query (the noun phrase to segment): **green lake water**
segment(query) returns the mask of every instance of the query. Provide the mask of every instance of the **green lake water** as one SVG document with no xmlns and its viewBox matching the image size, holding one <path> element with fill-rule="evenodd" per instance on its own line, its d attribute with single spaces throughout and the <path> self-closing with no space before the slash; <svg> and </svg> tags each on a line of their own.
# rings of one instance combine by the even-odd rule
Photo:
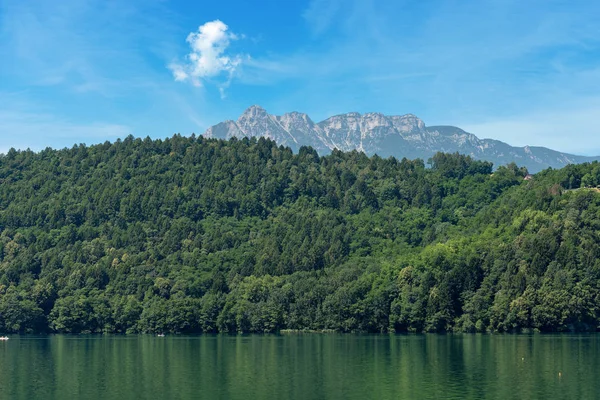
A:
<svg viewBox="0 0 600 400">
<path fill-rule="evenodd" d="M 301 335 L 229 336 L 46 336 L 12 336 L 7 342 L 0 342 L 0 399 L 260 399 L 600 399 L 600 335 L 365 335 L 305 334 Z"/>
</svg>

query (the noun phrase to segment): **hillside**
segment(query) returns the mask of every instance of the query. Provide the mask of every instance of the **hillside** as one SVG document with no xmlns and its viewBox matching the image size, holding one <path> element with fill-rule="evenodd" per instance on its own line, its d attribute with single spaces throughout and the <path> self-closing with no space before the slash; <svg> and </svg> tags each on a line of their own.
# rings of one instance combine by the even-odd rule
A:
<svg viewBox="0 0 600 400">
<path fill-rule="evenodd" d="M 269 332 L 290 329 L 384 332 L 491 331 L 511 332 L 534 329 L 542 331 L 595 330 L 600 324 L 600 194 L 590 190 L 565 190 L 600 184 L 600 163 L 591 163 L 544 171 L 525 181 L 525 171 L 512 165 L 492 170 L 491 164 L 460 155 L 436 154 L 429 169 L 422 160 L 369 157 L 362 153 L 336 151 L 322 158 L 312 148 L 300 147 L 297 153 L 263 138 L 222 140 L 175 136 L 167 140 L 133 139 L 61 150 L 9 152 L 0 159 L 0 332 Z"/>
<path fill-rule="evenodd" d="M 600 160 L 600 156 L 596 157 L 579 156 L 560 152 L 541 147 L 514 147 L 500 141 L 491 139 L 481 139 L 459 128 L 451 126 L 437 126 L 427 127 L 423 121 L 411 114 L 399 116 L 388 116 L 378 113 L 361 114 L 354 112 L 330 117 L 319 123 L 313 122 L 309 116 L 303 113 L 293 112 L 278 116 L 268 114 L 266 110 L 258 106 L 251 106 L 235 121 L 225 121 L 210 128 L 204 133 L 204 137 L 227 139 L 234 137 L 262 137 L 269 138 L 296 151 L 302 146 L 311 146 L 321 155 L 327 155 L 334 149 L 345 151 L 359 150 L 369 155 L 414 159 L 419 158 L 427 160 L 438 152 L 467 154 L 475 159 L 489 161 L 497 166 L 506 165 L 512 162 L 525 167 L 531 172 L 538 172 L 549 167 L 557 169 L 566 165 Z"/>
</svg>

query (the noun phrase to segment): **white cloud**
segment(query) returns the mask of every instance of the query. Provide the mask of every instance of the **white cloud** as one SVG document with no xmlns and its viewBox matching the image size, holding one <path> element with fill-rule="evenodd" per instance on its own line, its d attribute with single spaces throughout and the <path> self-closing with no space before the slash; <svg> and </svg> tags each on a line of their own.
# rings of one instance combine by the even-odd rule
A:
<svg viewBox="0 0 600 400">
<path fill-rule="evenodd" d="M 218 77 L 222 75 L 226 75 L 226 80 L 218 85 L 223 97 L 224 90 L 229 84 L 236 70 L 242 62 L 243 58 L 240 54 L 231 55 L 226 53 L 231 42 L 241 37 L 229 31 L 229 27 L 220 20 L 215 20 L 204 24 L 199 27 L 197 32 L 193 32 L 189 34 L 186 40 L 190 44 L 191 51 L 186 57 L 186 63 L 173 63 L 168 66 L 172 72 L 173 76 L 176 81 L 188 81 L 195 86 L 202 86 L 203 82 L 209 79 Z"/>
</svg>

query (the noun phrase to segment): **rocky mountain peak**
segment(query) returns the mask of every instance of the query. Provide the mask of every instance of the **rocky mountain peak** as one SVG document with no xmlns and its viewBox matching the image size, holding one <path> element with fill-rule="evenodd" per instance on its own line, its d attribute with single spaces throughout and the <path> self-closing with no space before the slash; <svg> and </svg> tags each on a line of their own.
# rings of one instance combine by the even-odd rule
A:
<svg viewBox="0 0 600 400">
<path fill-rule="evenodd" d="M 315 124 L 307 114 L 295 111 L 278 116 L 269 114 L 265 109 L 257 105 L 253 105 L 244 111 L 237 121 L 224 121 L 208 129 L 205 133 L 205 137 L 228 139 L 232 137 L 267 137 L 281 145 L 288 146 L 296 151 L 302 146 L 311 146 L 321 154 L 327 154 L 335 148 L 344 151 L 359 150 L 369 155 L 376 154 L 384 157 L 393 156 L 400 158 L 420 158 L 426 160 L 438 152 L 458 152 L 472 156 L 473 158 L 491 161 L 497 166 L 514 162 L 528 168 L 531 173 L 548 167 L 559 168 L 569 163 L 591 161 L 599 158 L 584 157 L 565 154 L 540 147 L 513 147 L 497 140 L 483 139 L 454 126 L 437 126 L 427 127 L 423 121 L 413 114 L 389 116 L 376 112 L 361 114 L 357 112 L 335 115 Z"/>
<path fill-rule="evenodd" d="M 269 115 L 265 109 L 260 106 L 256 105 L 252 105 L 243 112 L 238 119 L 238 121 L 252 119 L 269 117 L 267 116 Z"/>
<path fill-rule="evenodd" d="M 287 113 L 282 115 L 283 116 L 276 117 L 277 119 L 281 121 L 285 121 L 287 123 L 298 123 L 305 124 L 314 125 L 314 123 L 307 114 L 294 111 L 294 112 Z"/>
<path fill-rule="evenodd" d="M 339 114 L 329 118 L 331 118 L 335 119 L 354 118 L 360 118 L 361 116 L 362 115 L 358 112 L 347 112 L 349 113 Z"/>
<path fill-rule="evenodd" d="M 406 115 L 394 116 L 390 117 L 395 127 L 400 130 L 404 132 L 409 132 L 415 130 L 424 130 L 426 127 L 423 121 L 413 114 L 404 114 Z"/>
</svg>

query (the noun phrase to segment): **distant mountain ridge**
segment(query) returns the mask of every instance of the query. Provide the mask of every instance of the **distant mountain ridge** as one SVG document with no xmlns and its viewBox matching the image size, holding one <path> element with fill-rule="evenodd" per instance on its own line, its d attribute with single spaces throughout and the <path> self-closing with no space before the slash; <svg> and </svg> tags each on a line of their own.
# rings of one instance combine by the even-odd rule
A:
<svg viewBox="0 0 600 400">
<path fill-rule="evenodd" d="M 491 161 L 497 166 L 514 162 L 534 173 L 549 167 L 560 168 L 566 165 L 600 160 L 600 156 L 596 157 L 579 156 L 556 151 L 543 147 L 515 147 L 498 140 L 480 138 L 457 127 L 451 126 L 435 126 L 427 127 L 423 121 L 413 114 L 389 116 L 379 113 L 371 113 L 361 114 L 354 112 L 333 116 L 315 124 L 306 113 L 292 112 L 279 116 L 271 115 L 262 107 L 253 104 L 236 121 L 228 120 L 211 127 L 204 133 L 205 137 L 228 139 L 234 137 L 267 137 L 281 145 L 288 146 L 296 152 L 302 146 L 311 146 L 320 154 L 324 155 L 335 149 L 346 151 L 358 150 L 370 155 L 377 154 L 383 157 L 393 156 L 399 158 L 405 157 L 410 159 L 421 158 L 426 160 L 438 152 L 459 153 L 469 155 L 475 159 Z"/>
</svg>

